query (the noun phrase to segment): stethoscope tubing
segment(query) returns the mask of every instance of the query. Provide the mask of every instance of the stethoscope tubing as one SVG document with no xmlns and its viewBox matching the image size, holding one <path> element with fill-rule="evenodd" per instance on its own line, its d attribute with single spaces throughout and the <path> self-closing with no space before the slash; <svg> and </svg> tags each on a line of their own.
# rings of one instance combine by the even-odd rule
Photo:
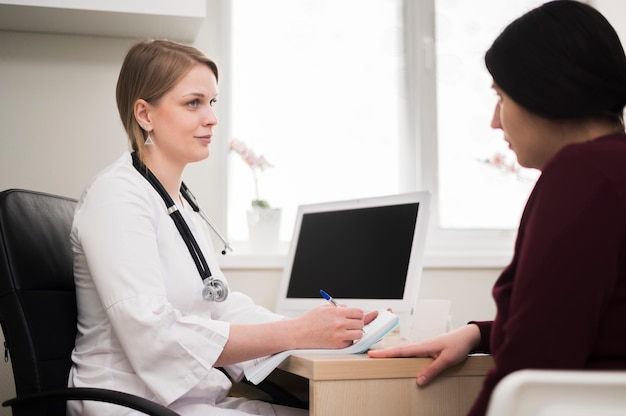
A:
<svg viewBox="0 0 626 416">
<path fill-rule="evenodd" d="M 133 165 L 136 169 L 153 187 L 161 197 L 165 203 L 168 214 L 174 222 L 190 253 L 202 280 L 205 285 L 211 285 L 217 280 L 213 277 L 209 266 L 196 240 L 178 208 L 172 199 L 158 179 L 139 159 L 137 155 L 133 151 L 132 155 Z M 194 197 L 185 184 L 183 182 L 180 189 L 182 195 L 188 202 L 194 211 L 198 213 L 203 218 L 222 241 L 225 247 L 221 254 L 225 254 L 226 249 L 232 249 L 226 240 L 217 231 L 215 227 L 206 214 L 201 210 Z"/>
<path fill-rule="evenodd" d="M 224 245 L 224 248 L 221 253 L 224 255 L 226 254 L 227 250 L 232 252 L 233 250 L 228 241 L 222 235 L 218 230 L 216 226 L 200 207 L 194 195 L 189 189 L 184 182 L 181 185 L 181 193 L 190 205 L 194 211 L 198 213 L 201 217 L 209 226 L 212 230 L 218 237 Z"/>
</svg>

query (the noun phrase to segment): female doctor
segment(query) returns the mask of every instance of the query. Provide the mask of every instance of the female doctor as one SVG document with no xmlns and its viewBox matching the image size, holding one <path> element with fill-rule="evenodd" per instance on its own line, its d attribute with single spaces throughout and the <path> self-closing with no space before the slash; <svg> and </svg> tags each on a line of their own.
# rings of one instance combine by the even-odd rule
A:
<svg viewBox="0 0 626 416">
<path fill-rule="evenodd" d="M 337 308 L 324 304 L 295 319 L 287 319 L 254 304 L 250 298 L 240 293 L 228 293 L 226 279 L 219 269 L 206 225 L 184 197 L 183 172 L 187 164 L 207 159 L 217 120 L 213 108 L 218 96 L 217 82 L 218 74 L 216 64 L 195 48 L 163 40 L 139 42 L 130 49 L 121 68 L 116 93 L 118 109 L 132 149 L 98 174 L 87 187 L 78 203 L 71 232 L 78 311 L 78 330 L 69 380 L 69 386 L 110 388 L 138 395 L 162 404 L 183 415 L 293 415 L 308 414 L 307 410 L 287 408 L 259 401 L 227 397 L 232 381 L 216 367 L 222 367 L 234 380 L 241 379 L 246 361 L 288 349 L 344 347 L 362 336 L 362 327 L 374 318 L 375 312 L 367 314 L 356 308 Z M 92 402 L 74 402 L 67 406 L 71 415 L 133 414 L 118 406 Z"/>
</svg>

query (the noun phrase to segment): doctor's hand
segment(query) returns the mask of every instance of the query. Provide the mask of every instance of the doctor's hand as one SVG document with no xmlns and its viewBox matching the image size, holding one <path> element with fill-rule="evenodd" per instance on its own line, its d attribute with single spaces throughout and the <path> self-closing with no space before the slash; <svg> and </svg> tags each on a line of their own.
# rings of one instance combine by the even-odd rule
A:
<svg viewBox="0 0 626 416">
<path fill-rule="evenodd" d="M 404 344 L 379 350 L 372 350 L 368 351 L 368 355 L 373 358 L 404 357 L 431 357 L 435 360 L 425 368 L 421 373 L 417 375 L 417 384 L 423 386 L 427 384 L 444 370 L 465 360 L 472 349 L 476 347 L 480 341 L 480 332 L 476 325 L 470 324 L 439 336 L 417 342 Z"/>
<path fill-rule="evenodd" d="M 360 339 L 363 334 L 362 330 L 364 325 L 374 319 L 377 313 L 376 311 L 366 314 L 360 308 L 342 307 L 337 307 L 325 304 L 317 307 L 296 318 L 298 322 L 298 349 L 321 348 L 333 349 L 346 347 L 352 344 L 354 340 Z"/>
</svg>

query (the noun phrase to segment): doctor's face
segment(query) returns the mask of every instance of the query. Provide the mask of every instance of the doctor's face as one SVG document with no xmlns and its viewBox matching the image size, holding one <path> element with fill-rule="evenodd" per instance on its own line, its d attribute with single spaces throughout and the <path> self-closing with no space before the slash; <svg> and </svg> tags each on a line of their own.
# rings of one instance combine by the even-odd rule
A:
<svg viewBox="0 0 626 416">
<path fill-rule="evenodd" d="M 193 67 L 172 89 L 162 96 L 156 104 L 150 106 L 149 113 L 153 129 L 151 133 L 154 143 L 151 150 L 159 152 L 160 156 L 178 165 L 183 165 L 205 159 L 209 156 L 209 147 L 213 134 L 213 128 L 218 122 L 213 107 L 218 95 L 216 76 L 207 66 L 199 64 Z"/>
</svg>

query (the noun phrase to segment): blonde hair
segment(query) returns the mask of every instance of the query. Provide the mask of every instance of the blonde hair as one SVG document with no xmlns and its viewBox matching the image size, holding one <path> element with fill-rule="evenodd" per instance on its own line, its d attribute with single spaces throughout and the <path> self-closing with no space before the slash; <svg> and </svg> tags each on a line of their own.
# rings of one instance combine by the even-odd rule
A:
<svg viewBox="0 0 626 416">
<path fill-rule="evenodd" d="M 203 53 L 194 47 L 166 40 L 146 40 L 135 44 L 129 50 L 122 65 L 118 79 L 116 90 L 116 99 L 119 113 L 124 127 L 127 133 L 131 148 L 142 159 L 141 150 L 147 134 L 141 127 L 134 116 L 134 105 L 138 99 L 143 99 L 149 103 L 154 104 L 165 94 L 170 90 L 189 72 L 191 68 L 199 64 L 207 66 L 218 79 L 218 69 L 216 64 Z"/>
</svg>

